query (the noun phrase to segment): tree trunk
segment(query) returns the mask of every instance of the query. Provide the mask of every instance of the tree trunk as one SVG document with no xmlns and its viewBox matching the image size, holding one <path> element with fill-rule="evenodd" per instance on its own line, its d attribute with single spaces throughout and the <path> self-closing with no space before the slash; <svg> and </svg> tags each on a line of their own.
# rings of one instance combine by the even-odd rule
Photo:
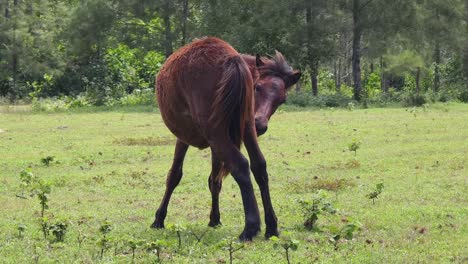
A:
<svg viewBox="0 0 468 264">
<path fill-rule="evenodd" d="M 334 62 L 334 75 L 335 87 L 335 91 L 338 92 L 339 90 L 338 81 L 339 83 L 338 78 L 339 78 L 338 75 L 338 63 L 336 59 Z"/>
<path fill-rule="evenodd" d="M 417 67 L 415 80 L 416 90 L 416 94 L 419 95 L 420 93 L 420 67 Z"/>
<path fill-rule="evenodd" d="M 187 22 L 189 14 L 189 0 L 182 0 L 183 2 L 182 23 L 182 45 L 185 45 L 187 42 Z"/>
<path fill-rule="evenodd" d="M 466 31 L 465 38 L 464 54 L 463 61 L 463 69 L 465 80 L 465 85 L 468 90 L 468 1 L 465 1 L 465 33 Z"/>
<path fill-rule="evenodd" d="M 360 54 L 360 48 L 361 50 L 360 44 L 362 32 L 361 33 L 360 16 L 360 5 L 359 0 L 353 0 L 353 42 L 352 53 L 353 51 L 352 58 L 352 71 L 353 75 L 354 87 L 353 96 L 356 101 L 360 101 L 361 97 L 361 77 Z"/>
<path fill-rule="evenodd" d="M 308 46 L 307 44 L 308 49 L 307 52 L 311 76 L 312 90 L 313 95 L 316 96 L 318 95 L 318 81 L 317 77 L 318 73 L 318 62 L 313 53 L 312 52 L 311 38 L 313 37 L 312 34 L 312 15 L 313 10 L 312 5 L 312 1 L 308 0 L 305 0 L 306 8 L 306 14 L 307 36 L 307 40 Z"/>
<path fill-rule="evenodd" d="M 383 56 L 380 56 L 380 65 L 381 77 L 380 75 L 381 79 L 381 90 L 383 93 L 387 93 L 388 91 L 386 84 L 384 70 Z"/>
<path fill-rule="evenodd" d="M 301 92 L 301 81 L 299 80 L 296 84 L 296 85 L 295 89 L 296 93 L 297 94 Z"/>
<path fill-rule="evenodd" d="M 170 21 L 171 5 L 171 0 L 164 0 L 163 21 L 164 21 L 165 33 L 165 44 L 164 42 L 165 50 L 165 55 L 167 59 L 173 52 L 172 41 L 171 23 Z"/>
<path fill-rule="evenodd" d="M 350 51 L 346 42 L 347 38 L 347 33 L 345 36 L 345 41 L 344 39 L 345 44 L 344 49 L 345 49 L 344 58 L 345 61 L 344 62 L 343 69 L 344 67 L 345 84 L 350 87 L 352 86 L 352 82 L 351 71 L 350 69 L 352 68 L 351 65 L 352 60 L 350 57 Z"/>
<path fill-rule="evenodd" d="M 28 1 L 27 3 L 27 7 L 25 11 L 26 14 L 28 15 L 32 15 L 33 13 L 33 1 Z"/>
<path fill-rule="evenodd" d="M 13 26 L 13 37 L 12 58 L 12 72 L 13 86 L 12 88 L 14 92 L 17 92 L 16 86 L 17 82 L 17 73 L 19 66 L 19 60 L 16 36 L 17 31 L 18 7 L 19 2 L 18 0 L 14 0 L 13 3 L 14 3 L 13 12 L 14 17 L 12 18 L 14 19 Z"/>
<path fill-rule="evenodd" d="M 336 87 L 336 92 L 339 93 L 341 92 L 341 86 L 342 70 L 341 72 L 342 68 L 341 58 L 339 58 L 338 61 L 338 71 Z"/>
<path fill-rule="evenodd" d="M 6 19 L 9 19 L 10 18 L 9 5 L 7 4 L 4 11 L 5 11 L 4 15 Z"/>
<path fill-rule="evenodd" d="M 317 96 L 318 94 L 318 70 L 316 69 L 311 69 L 311 76 L 312 90 L 313 96 Z"/>
<path fill-rule="evenodd" d="M 435 63 L 434 72 L 434 92 L 438 92 L 440 87 L 440 71 L 441 55 L 440 45 L 439 40 L 436 40 L 436 45 L 434 53 L 434 59 Z"/>
</svg>

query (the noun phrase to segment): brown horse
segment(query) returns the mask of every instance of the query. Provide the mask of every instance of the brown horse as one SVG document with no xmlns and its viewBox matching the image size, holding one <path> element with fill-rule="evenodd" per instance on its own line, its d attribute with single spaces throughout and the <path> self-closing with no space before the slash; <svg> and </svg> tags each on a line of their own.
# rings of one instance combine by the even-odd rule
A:
<svg viewBox="0 0 468 264">
<path fill-rule="evenodd" d="M 251 162 L 250 167 L 259 186 L 264 207 L 266 227 L 266 238 L 278 234 L 276 216 L 271 203 L 265 159 L 258 145 L 257 136 L 266 132 L 269 118 L 286 99 L 286 90 L 300 79 L 301 73 L 293 70 L 278 51 L 271 60 L 257 56 L 241 55 L 227 43 L 219 39 L 210 37 L 195 41 L 183 47 L 169 57 L 162 68 L 157 78 L 157 97 L 162 117 L 166 125 L 177 138 L 173 163 L 167 177 L 165 194 L 156 215 L 152 228 L 163 228 L 169 201 L 174 190 L 181 180 L 183 161 L 189 145 L 202 149 L 210 146 L 212 157 L 212 169 L 208 182 L 212 197 L 212 205 L 209 226 L 220 226 L 219 197 L 223 178 L 230 172 L 240 188 L 245 214 L 245 228 L 240 236 L 240 240 L 250 240 L 260 231 L 260 221 L 259 212 L 250 177 L 248 160 L 239 151 L 242 140 L 247 150 Z"/>
</svg>

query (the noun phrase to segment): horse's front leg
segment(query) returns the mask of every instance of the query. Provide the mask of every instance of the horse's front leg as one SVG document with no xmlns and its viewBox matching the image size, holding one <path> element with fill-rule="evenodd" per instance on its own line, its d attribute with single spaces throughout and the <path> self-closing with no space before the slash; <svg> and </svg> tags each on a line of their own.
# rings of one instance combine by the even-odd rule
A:
<svg viewBox="0 0 468 264">
<path fill-rule="evenodd" d="M 269 182 L 268 175 L 266 167 L 266 161 L 259 147 L 258 143 L 257 136 L 254 125 L 248 125 L 245 132 L 244 137 L 244 143 L 248 152 L 251 164 L 251 169 L 254 175 L 256 181 L 259 187 L 261 192 L 261 196 L 264 208 L 265 220 L 266 228 L 265 237 L 268 238 L 272 236 L 278 236 L 279 234 L 277 226 L 277 218 L 272 205 L 270 196 L 269 187 Z"/>
<path fill-rule="evenodd" d="M 221 225 L 220 217 L 219 204 L 219 194 L 221 190 L 222 186 L 222 182 L 224 175 L 223 167 L 222 162 L 218 159 L 212 150 L 212 170 L 208 180 L 209 188 L 211 193 L 212 199 L 212 205 L 210 215 L 210 221 L 208 225 L 211 227 L 215 227 Z"/>
<path fill-rule="evenodd" d="M 182 170 L 184 158 L 188 148 L 188 145 L 177 139 L 175 150 L 172 166 L 167 176 L 166 185 L 166 190 L 162 201 L 157 211 L 156 210 L 155 220 L 151 226 L 153 228 L 164 228 L 164 221 L 167 213 L 167 209 L 172 193 L 179 183 L 181 179 L 183 174 Z"/>
</svg>

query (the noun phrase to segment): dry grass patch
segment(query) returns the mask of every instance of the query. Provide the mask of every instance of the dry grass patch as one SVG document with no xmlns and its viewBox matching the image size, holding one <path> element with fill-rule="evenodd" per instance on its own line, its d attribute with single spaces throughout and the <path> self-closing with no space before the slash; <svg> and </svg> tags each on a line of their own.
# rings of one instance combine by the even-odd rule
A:
<svg viewBox="0 0 468 264">
<path fill-rule="evenodd" d="M 339 178 L 341 179 L 320 179 L 314 176 L 314 180 L 309 182 L 301 182 L 297 181 L 290 183 L 291 187 L 297 192 L 301 193 L 305 193 L 322 189 L 323 190 L 331 191 L 335 192 L 345 188 L 355 186 L 354 180 Z"/>
<path fill-rule="evenodd" d="M 115 139 L 113 143 L 115 144 L 127 146 L 156 146 L 171 145 L 175 144 L 175 139 L 171 137 L 155 137 L 137 138 L 123 137 L 125 138 Z"/>
</svg>

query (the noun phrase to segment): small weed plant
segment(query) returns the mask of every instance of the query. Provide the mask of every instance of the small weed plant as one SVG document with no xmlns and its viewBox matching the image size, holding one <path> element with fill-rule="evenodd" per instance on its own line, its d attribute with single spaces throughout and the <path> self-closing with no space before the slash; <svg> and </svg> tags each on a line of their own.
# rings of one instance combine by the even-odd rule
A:
<svg viewBox="0 0 468 264">
<path fill-rule="evenodd" d="M 291 263 L 290 256 L 290 251 L 295 251 L 298 249 L 299 245 L 299 241 L 291 238 L 289 238 L 289 233 L 285 232 L 281 237 L 281 238 L 274 236 L 269 239 L 273 242 L 273 248 L 277 251 L 280 247 L 284 250 L 287 263 L 289 264 Z"/>
<path fill-rule="evenodd" d="M 168 247 L 168 243 L 166 240 L 160 239 L 162 240 L 158 240 L 150 242 L 145 245 L 146 250 L 155 254 L 157 258 L 157 263 L 161 263 L 161 253 L 164 248 Z"/>
<path fill-rule="evenodd" d="M 338 246 L 340 242 L 340 241 L 347 240 L 352 240 L 356 231 L 359 230 L 359 224 L 352 223 L 348 223 L 341 228 L 331 227 L 330 230 L 332 234 L 332 235 L 329 240 L 333 245 L 335 250 L 338 250 Z"/>
<path fill-rule="evenodd" d="M 63 219 L 59 219 L 54 224 L 50 225 L 49 229 L 55 237 L 55 241 L 58 242 L 63 242 L 64 240 L 65 234 L 67 233 L 68 229 L 68 221 Z"/>
<path fill-rule="evenodd" d="M 182 233 L 186 231 L 186 227 L 184 225 L 180 224 L 168 224 L 167 229 L 172 231 L 176 233 L 178 240 L 178 245 L 179 249 L 181 248 L 182 244 Z"/>
<path fill-rule="evenodd" d="M 304 220 L 304 225 L 307 230 L 313 230 L 317 228 L 316 225 L 319 215 L 323 213 L 331 214 L 335 214 L 336 210 L 328 200 L 327 202 L 326 193 L 324 192 L 319 192 L 310 200 L 298 200 L 299 205 L 300 204 L 305 221 Z"/>
<path fill-rule="evenodd" d="M 132 255 L 132 262 L 134 261 L 135 257 L 135 253 L 136 249 L 142 246 L 144 242 L 143 240 L 127 239 L 125 242 L 126 245 L 131 249 Z"/>
<path fill-rule="evenodd" d="M 366 195 L 366 197 L 372 200 L 373 204 L 375 204 L 375 201 L 379 196 L 382 192 L 384 188 L 384 184 L 382 183 L 377 183 L 376 186 L 375 190 L 370 193 Z"/>
<path fill-rule="evenodd" d="M 354 152 L 355 156 L 357 155 L 357 151 L 360 147 L 361 146 L 361 142 L 355 139 L 353 139 L 351 143 L 348 144 L 348 149 L 349 151 Z"/>
<path fill-rule="evenodd" d="M 107 220 L 105 220 L 103 224 L 100 226 L 99 231 L 101 235 L 101 237 L 98 241 L 97 243 L 100 248 L 100 256 L 102 260 L 105 251 L 109 248 L 110 248 L 110 240 L 108 239 L 108 235 L 112 230 L 112 223 Z"/>
<path fill-rule="evenodd" d="M 23 233 L 26 231 L 27 227 L 25 224 L 21 223 L 19 224 L 18 224 L 17 228 L 18 232 L 18 236 L 21 240 L 23 237 Z"/>
<path fill-rule="evenodd" d="M 54 156 L 47 156 L 43 158 L 41 158 L 41 162 L 43 165 L 48 167 L 49 165 L 50 167 L 51 162 L 55 161 L 54 160 Z"/>
<path fill-rule="evenodd" d="M 224 239 L 223 239 L 222 243 L 221 241 L 222 249 L 228 251 L 229 253 L 229 263 L 232 264 L 233 262 L 233 257 L 234 253 L 240 250 L 245 247 L 245 244 L 240 243 L 237 238 L 233 237 L 228 238 Z"/>
</svg>

